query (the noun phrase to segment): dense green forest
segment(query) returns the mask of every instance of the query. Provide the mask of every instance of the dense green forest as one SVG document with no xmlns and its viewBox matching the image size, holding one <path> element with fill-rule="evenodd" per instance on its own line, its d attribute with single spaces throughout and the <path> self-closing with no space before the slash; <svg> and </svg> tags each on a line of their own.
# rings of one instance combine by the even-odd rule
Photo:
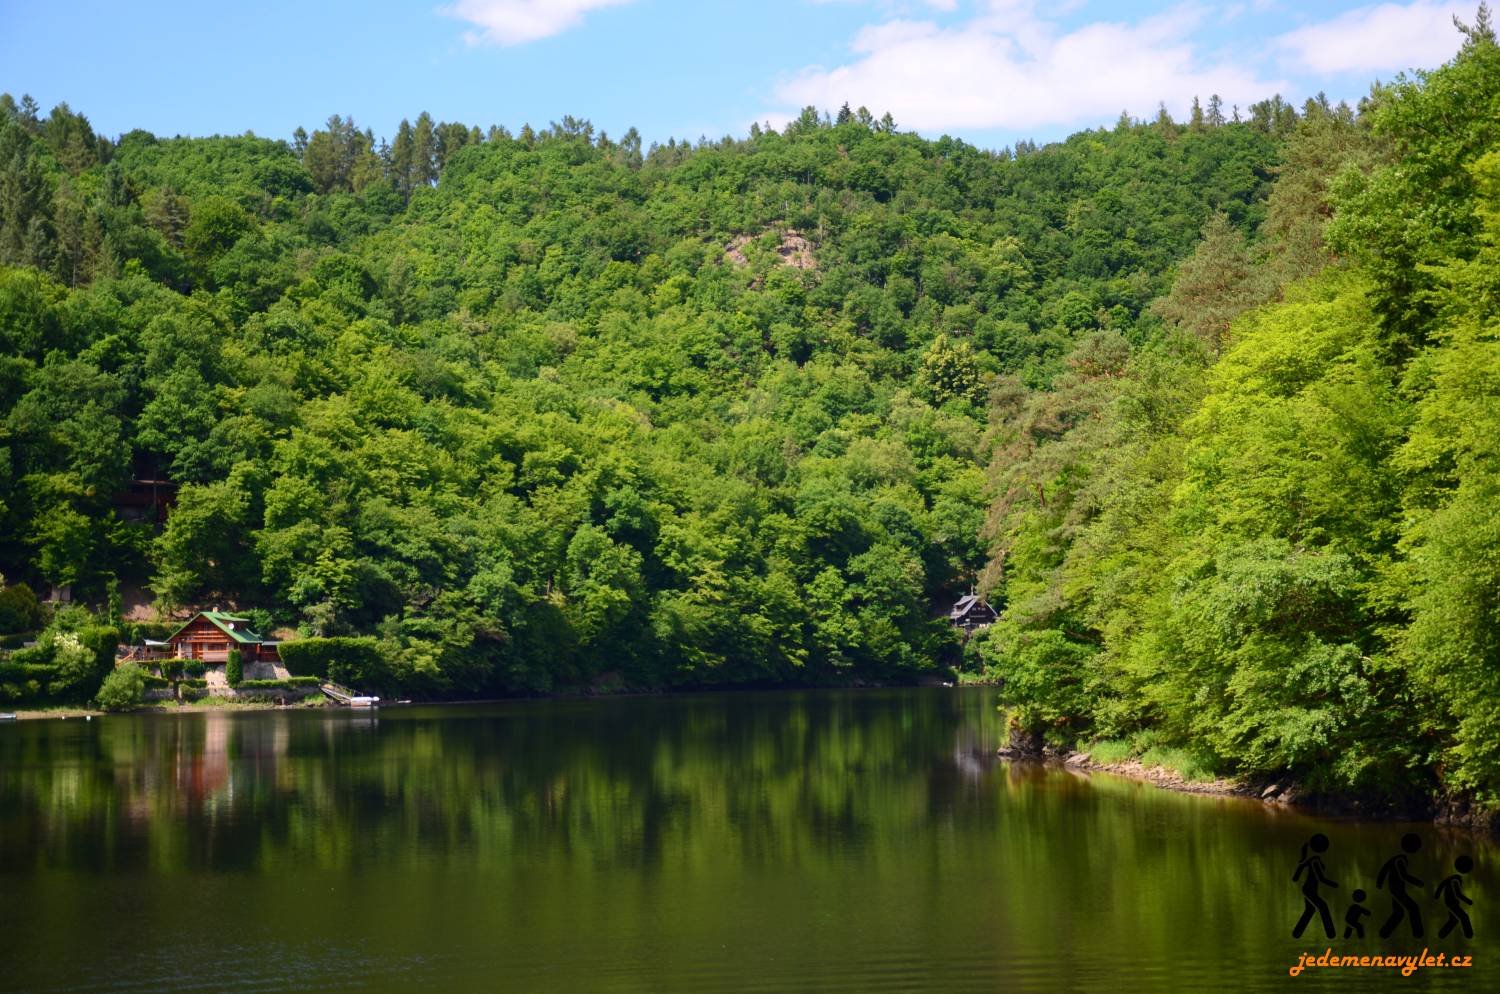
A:
<svg viewBox="0 0 1500 994">
<path fill-rule="evenodd" d="M 908 679 L 949 670 L 997 679 L 1016 723 L 1062 744 L 1107 737 L 1185 747 L 1219 770 L 1301 772 L 1331 786 L 1443 782 L 1479 793 L 1500 787 L 1500 529 L 1486 512 L 1497 496 L 1500 360 L 1492 328 L 1500 215 L 1500 57 L 1483 8 L 1452 64 L 1375 88 L 1357 110 L 1318 98 L 1226 109 L 1215 96 L 1181 123 L 1166 114 L 997 152 L 908 133 L 860 108 L 731 139 L 651 145 L 568 118 L 543 130 L 404 120 L 388 143 L 344 117 L 292 139 L 99 137 L 82 114 L 0 96 L 0 561 L 16 629 L 35 620 L 20 587 L 65 586 L 107 615 L 122 589 L 147 588 L 164 608 L 229 603 L 308 636 L 360 637 L 380 664 L 370 683 L 431 696 L 571 689 Z M 976 582 L 1004 612 L 1001 623 L 965 646 L 942 614 Z M 134 480 L 166 480 L 174 499 L 163 527 L 120 513 Z"/>
<path fill-rule="evenodd" d="M 1136 347 L 1078 354 L 1050 389 L 997 397 L 989 580 L 1008 597 L 1006 615 L 984 638 L 983 655 L 1022 724 L 1063 743 L 1102 738 L 1185 749 L 1206 768 L 1270 775 L 1292 770 L 1320 790 L 1425 791 L 1436 785 L 1494 802 L 1500 783 L 1500 199 L 1500 52 L 1484 8 L 1454 62 L 1377 89 L 1352 128 L 1332 119 L 1305 118 L 1282 146 L 1283 167 L 1254 237 L 1214 221 L 1156 308 L 1172 329 Z"/>
</svg>

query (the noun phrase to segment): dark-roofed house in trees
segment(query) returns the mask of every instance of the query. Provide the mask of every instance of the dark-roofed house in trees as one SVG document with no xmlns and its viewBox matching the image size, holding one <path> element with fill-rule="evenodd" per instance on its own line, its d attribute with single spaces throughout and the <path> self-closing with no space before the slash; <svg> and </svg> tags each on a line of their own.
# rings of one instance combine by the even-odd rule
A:
<svg viewBox="0 0 1500 994">
<path fill-rule="evenodd" d="M 959 600 L 949 613 L 949 621 L 956 627 L 961 629 L 967 634 L 979 629 L 986 628 L 997 620 L 999 614 L 977 594 L 970 593 Z"/>
</svg>

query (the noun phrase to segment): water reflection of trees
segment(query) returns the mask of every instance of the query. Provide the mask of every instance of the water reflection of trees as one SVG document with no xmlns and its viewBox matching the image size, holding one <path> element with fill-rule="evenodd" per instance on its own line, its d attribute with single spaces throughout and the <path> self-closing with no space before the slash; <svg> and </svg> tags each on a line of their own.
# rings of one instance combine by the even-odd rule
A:
<svg viewBox="0 0 1500 994">
<path fill-rule="evenodd" d="M 987 694 L 871 692 L 856 694 L 744 695 L 390 711 L 376 719 L 308 713 L 207 714 L 32 725 L 0 738 L 0 869 L 304 870 L 377 871 L 426 865 L 502 880 L 630 872 L 639 879 L 712 879 L 748 872 L 816 881 L 840 879 L 851 863 L 903 895 L 965 892 L 974 921 L 989 923 L 997 942 L 1090 940 L 1090 930 L 1115 928 L 1123 915 L 1162 920 L 1143 932 L 1168 957 L 1185 918 L 1245 924 L 1223 941 L 1263 945 L 1266 934 L 1281 934 L 1285 909 L 1273 899 L 1308 823 L 1295 814 L 1278 823 L 1253 806 L 1170 795 L 1138 785 L 992 760 L 999 720 Z M 1332 876 L 1357 879 L 1360 855 L 1380 851 L 1380 826 L 1333 826 Z M 1487 852 L 1479 852 L 1478 885 L 1493 868 Z"/>
<path fill-rule="evenodd" d="M 1199 990 L 1220 987 L 1226 970 L 1264 970 L 1292 946 L 1287 934 L 1301 904 L 1289 879 L 1298 845 L 1314 824 L 1330 835 L 1329 874 L 1353 887 L 1389 846 L 1393 826 L 1314 823 L 1294 813 L 1271 817 L 1257 805 L 1174 795 L 1129 782 L 994 760 L 1000 721 L 985 693 L 872 692 L 855 694 L 747 695 L 390 711 L 375 719 L 315 713 L 212 714 L 41 724 L 0 732 L 0 873 L 150 870 L 201 887 L 196 871 L 243 871 L 232 892 L 297 929 L 315 933 L 330 915 L 354 915 L 354 931 L 421 948 L 444 941 L 430 923 L 470 922 L 486 936 L 507 935 L 509 957 L 580 934 L 608 935 L 632 949 L 659 932 L 682 937 L 672 956 L 698 947 L 755 965 L 754 949 L 724 943 L 753 921 L 757 940 L 816 970 L 827 941 L 907 942 L 926 970 L 976 970 L 1040 989 L 1097 989 L 1112 958 L 1149 965 L 1171 986 Z M 1492 851 L 1477 846 L 1473 890 L 1483 898 L 1495 871 Z M 340 904 L 350 881 L 364 882 L 383 902 Z M 965 953 L 943 964 L 920 955 L 925 944 Z M 1430 833 L 1433 865 L 1452 858 L 1452 846 Z M 339 885 L 302 889 L 296 877 L 322 873 Z M 809 932 L 845 919 L 858 923 L 850 932 Z"/>
<path fill-rule="evenodd" d="M 975 721 L 992 721 L 988 703 L 973 695 L 867 693 L 736 696 L 532 704 L 492 708 L 392 711 L 377 719 L 304 713 L 206 714 L 109 719 L 91 725 L 37 724 L 0 741 L 0 793 L 7 841 L 0 866 L 39 857 L 51 865 L 85 867 L 147 865 L 161 869 L 270 867 L 293 861 L 328 867 L 359 867 L 392 859 L 470 859 L 492 869 L 516 860 L 563 859 L 595 865 L 651 866 L 664 860 L 738 859 L 752 863 L 795 861 L 808 851 L 870 847 L 929 818 L 934 807 L 973 812 L 954 800 L 965 781 L 944 758 Z"/>
</svg>

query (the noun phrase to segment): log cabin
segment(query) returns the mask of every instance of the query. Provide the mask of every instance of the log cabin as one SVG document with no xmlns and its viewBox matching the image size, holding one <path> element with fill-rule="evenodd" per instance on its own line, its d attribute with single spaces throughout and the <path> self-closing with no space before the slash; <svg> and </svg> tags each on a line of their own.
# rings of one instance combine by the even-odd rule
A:
<svg viewBox="0 0 1500 994">
<path fill-rule="evenodd" d="M 249 619 L 221 611 L 201 611 L 166 639 L 168 649 L 165 655 L 169 658 L 198 660 L 210 665 L 227 662 L 229 650 L 234 647 L 239 650 L 242 662 L 247 666 L 261 662 L 275 664 L 279 662 L 278 642 L 266 639 L 249 628 Z"/>
</svg>

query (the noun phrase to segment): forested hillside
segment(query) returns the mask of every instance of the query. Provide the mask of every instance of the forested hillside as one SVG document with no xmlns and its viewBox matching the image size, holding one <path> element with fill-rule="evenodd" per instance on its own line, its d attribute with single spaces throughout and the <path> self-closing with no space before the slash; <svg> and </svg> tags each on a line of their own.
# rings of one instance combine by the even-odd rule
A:
<svg viewBox="0 0 1500 994">
<path fill-rule="evenodd" d="M 983 653 L 1021 724 L 1061 744 L 1106 739 L 1110 750 L 1174 749 L 1202 768 L 1271 776 L 1291 771 L 1317 790 L 1425 794 L 1435 787 L 1494 802 L 1500 787 L 1500 163 L 1500 53 L 1484 7 L 1452 64 L 1379 89 L 1353 129 L 1331 120 L 1304 120 L 1283 146 L 1284 168 L 1255 237 L 1215 221 L 1157 309 L 1171 330 L 1104 362 L 1080 354 L 1051 390 L 1017 394 L 999 404 L 989 534 L 996 546 L 988 576 L 1010 601 L 1003 621 L 987 633 Z"/>
<path fill-rule="evenodd" d="M 1188 124 L 1128 122 L 1047 147 L 991 154 L 952 140 L 925 141 L 861 111 L 823 120 L 811 109 L 782 133 L 755 129 L 746 140 L 642 148 L 634 133 L 617 142 L 570 118 L 542 133 L 404 121 L 389 149 L 345 119 L 292 143 L 256 138 L 162 139 L 137 131 L 108 143 L 65 106 L 45 117 L 7 98 L 0 140 L 0 350 L 4 354 L 1 560 L 11 583 L 70 584 L 81 599 L 101 601 L 112 582 L 149 584 L 166 606 L 235 603 L 315 635 L 376 635 L 397 684 L 420 693 L 472 693 L 578 687 L 600 680 L 631 686 L 910 677 L 956 658 L 957 640 L 940 616 L 983 567 L 989 391 L 1047 389 L 1080 339 L 1152 342 L 1164 327 L 1150 307 L 1216 211 L 1247 236 L 1261 227 L 1281 136 L 1297 116 L 1278 99 L 1227 123 L 1216 106 Z M 164 531 L 114 513 L 131 479 L 166 479 L 179 489 Z"/>
<path fill-rule="evenodd" d="M 1483 794 L 1500 785 L 1500 533 L 1490 512 L 1499 496 L 1500 360 L 1494 333 L 1500 200 L 1500 58 L 1484 10 L 1450 66 L 1375 89 L 1359 109 L 1273 98 L 1242 113 L 1212 98 L 1185 123 L 1166 115 L 998 152 L 909 134 L 861 109 L 711 143 L 618 141 L 571 117 L 542 131 L 403 121 L 388 144 L 344 117 L 289 142 L 253 137 L 104 139 L 64 104 L 43 117 L 29 99 L 0 98 L 0 566 L 9 584 L 60 585 L 101 606 L 119 586 L 145 586 L 164 608 L 229 603 L 306 634 L 371 638 L 385 670 L 371 679 L 416 694 L 466 695 L 579 688 L 907 679 L 951 666 L 998 679 L 1017 724 L 1065 745 L 1104 738 L 1180 748 L 1218 771 L 1297 771 L 1328 787 L 1444 783 Z M 941 615 L 976 582 L 1004 612 L 1000 623 L 964 648 Z M 121 512 L 135 480 L 154 480 L 173 497 L 163 526 Z"/>
</svg>

